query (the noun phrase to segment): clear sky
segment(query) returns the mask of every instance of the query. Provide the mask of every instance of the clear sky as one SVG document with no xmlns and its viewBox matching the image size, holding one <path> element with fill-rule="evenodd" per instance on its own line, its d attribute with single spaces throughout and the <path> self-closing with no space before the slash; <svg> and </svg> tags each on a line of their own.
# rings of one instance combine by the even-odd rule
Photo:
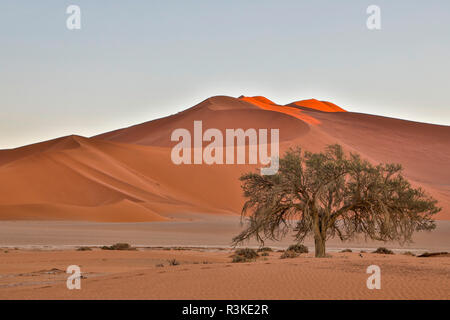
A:
<svg viewBox="0 0 450 320">
<path fill-rule="evenodd" d="M 213 95 L 263 95 L 280 104 L 313 97 L 334 102 L 347 110 L 446 125 L 450 125 L 450 1 L 376 0 L 305 1 L 297 0 L 148 0 L 144 1 L 102 0 L 43 0 L 37 1 L 1 0 L 0 9 L 0 148 L 10 148 L 70 134 L 88 136 L 154 119 L 181 111 Z M 81 30 L 67 30 L 66 25 L 66 9 L 71 3 L 81 7 Z M 366 9 L 373 3 L 381 8 L 381 30 L 368 30 Z"/>
</svg>

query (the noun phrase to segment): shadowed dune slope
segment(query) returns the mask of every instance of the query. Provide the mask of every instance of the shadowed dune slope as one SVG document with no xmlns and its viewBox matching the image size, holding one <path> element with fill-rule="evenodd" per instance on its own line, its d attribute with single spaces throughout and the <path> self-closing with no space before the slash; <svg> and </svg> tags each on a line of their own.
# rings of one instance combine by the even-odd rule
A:
<svg viewBox="0 0 450 320">
<path fill-rule="evenodd" d="M 164 221 L 169 220 L 172 214 L 195 213 L 205 213 L 238 214 L 243 204 L 242 194 L 238 178 L 242 173 L 257 169 L 262 165 L 209 165 L 205 164 L 187 165 L 174 165 L 171 159 L 171 149 L 179 141 L 171 141 L 171 134 L 175 129 L 184 128 L 193 133 L 193 122 L 202 120 L 203 131 L 209 128 L 217 128 L 225 135 L 225 129 L 280 129 L 280 152 L 297 145 L 312 151 L 320 151 L 328 144 L 341 143 L 347 151 L 357 152 L 372 162 L 398 162 L 404 166 L 406 175 L 416 185 L 424 187 L 438 200 L 444 209 L 439 215 L 438 219 L 450 219 L 450 127 L 441 126 L 348 112 L 331 103 L 316 100 L 306 103 L 301 101 L 285 106 L 279 105 L 263 97 L 243 97 L 237 98 L 218 96 L 207 99 L 195 106 L 174 115 L 92 137 L 69 136 L 10 150 L 0 150 L 0 220 L 80 220 L 121 222 Z M 203 142 L 204 148 L 210 142 Z"/>
</svg>

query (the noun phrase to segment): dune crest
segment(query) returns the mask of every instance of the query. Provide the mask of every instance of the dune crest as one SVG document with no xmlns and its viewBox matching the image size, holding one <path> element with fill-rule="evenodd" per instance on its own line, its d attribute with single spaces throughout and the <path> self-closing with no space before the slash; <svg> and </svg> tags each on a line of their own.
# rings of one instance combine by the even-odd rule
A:
<svg viewBox="0 0 450 320">
<path fill-rule="evenodd" d="M 290 147 L 297 146 L 314 152 L 321 151 L 327 145 L 337 143 L 342 145 L 346 151 L 357 152 L 374 163 L 385 162 L 402 163 L 406 177 L 416 186 L 421 186 L 438 200 L 443 209 L 435 218 L 450 220 L 450 172 L 449 168 L 450 150 L 450 127 L 434 125 L 348 112 L 330 102 L 311 100 L 299 101 L 286 106 L 279 105 L 262 96 L 236 98 L 224 96 L 215 96 L 174 115 L 106 133 L 90 138 L 73 135 L 9 150 L 0 150 L 0 220 L 77 220 L 121 222 L 166 221 L 173 214 L 179 217 L 189 213 L 227 214 L 236 215 L 240 213 L 243 201 L 239 178 L 242 173 L 257 170 L 262 165 L 174 165 L 171 160 L 171 148 L 178 143 L 170 140 L 171 134 L 177 128 L 193 129 L 193 121 L 202 120 L 203 129 L 216 128 L 222 131 L 229 129 L 280 129 L 280 154 Z"/>
<path fill-rule="evenodd" d="M 323 112 L 347 112 L 347 111 L 333 103 L 326 101 L 321 101 L 314 99 L 309 99 L 305 100 L 302 100 L 291 103 L 287 105 L 290 106 L 304 108 L 315 110 Z"/>
<path fill-rule="evenodd" d="M 301 120 L 309 124 L 315 125 L 320 124 L 320 121 L 313 117 L 309 115 L 304 114 L 297 108 L 290 106 L 284 106 L 276 104 L 270 100 L 262 96 L 248 97 L 242 96 L 238 99 L 245 101 L 257 106 L 262 109 L 267 110 L 283 113 Z"/>
</svg>

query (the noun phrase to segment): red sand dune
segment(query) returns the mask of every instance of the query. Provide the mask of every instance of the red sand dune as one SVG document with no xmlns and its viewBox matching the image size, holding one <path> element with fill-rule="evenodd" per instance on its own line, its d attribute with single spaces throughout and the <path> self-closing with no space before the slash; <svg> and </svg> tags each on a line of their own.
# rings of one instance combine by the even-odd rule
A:
<svg viewBox="0 0 450 320">
<path fill-rule="evenodd" d="M 309 99 L 307 100 L 303 100 L 290 103 L 288 106 L 299 107 L 303 109 L 310 109 L 325 112 L 345 112 L 347 111 L 338 106 L 330 102 L 325 101 L 321 101 L 314 99 Z"/>
<path fill-rule="evenodd" d="M 348 112 L 331 103 L 314 100 L 299 101 L 285 106 L 279 105 L 263 97 L 246 97 L 236 98 L 220 96 L 210 98 L 193 107 L 174 115 L 89 138 L 69 136 L 10 150 L 0 150 L 0 220 L 81 220 L 122 222 L 161 221 L 169 219 L 167 214 L 193 212 L 239 214 L 243 201 L 238 179 L 241 173 L 260 167 L 256 165 L 174 165 L 170 158 L 171 147 L 177 143 L 169 140 L 173 129 L 186 128 L 192 132 L 194 120 L 203 120 L 203 129 L 217 128 L 223 131 L 227 128 L 279 129 L 281 151 L 295 144 L 312 151 L 318 151 L 328 144 L 341 143 L 347 151 L 355 151 L 374 162 L 398 162 L 403 164 L 407 177 L 416 185 L 422 186 L 438 199 L 444 210 L 438 215 L 438 219 L 450 219 L 450 127 L 434 125 Z"/>
<path fill-rule="evenodd" d="M 309 124 L 318 124 L 321 122 L 314 118 L 314 117 L 303 114 L 299 109 L 294 107 L 288 106 L 284 106 L 278 105 L 266 98 L 261 96 L 251 97 L 246 97 L 242 96 L 238 99 L 245 101 L 257 106 L 262 109 L 267 110 L 274 111 L 290 115 L 303 121 Z"/>
</svg>

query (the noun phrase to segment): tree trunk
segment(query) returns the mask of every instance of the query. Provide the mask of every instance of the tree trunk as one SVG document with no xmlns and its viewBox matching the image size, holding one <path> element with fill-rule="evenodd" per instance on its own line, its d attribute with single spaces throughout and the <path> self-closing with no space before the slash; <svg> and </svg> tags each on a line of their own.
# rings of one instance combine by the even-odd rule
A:
<svg viewBox="0 0 450 320">
<path fill-rule="evenodd" d="M 326 232 L 323 232 L 323 222 L 320 218 L 318 211 L 313 209 L 313 211 L 315 211 L 313 231 L 314 231 L 315 247 L 315 257 L 325 257 L 325 242 Z"/>
<path fill-rule="evenodd" d="M 315 257 L 325 257 L 325 240 L 322 236 L 321 234 L 316 234 L 315 237 Z"/>
</svg>

